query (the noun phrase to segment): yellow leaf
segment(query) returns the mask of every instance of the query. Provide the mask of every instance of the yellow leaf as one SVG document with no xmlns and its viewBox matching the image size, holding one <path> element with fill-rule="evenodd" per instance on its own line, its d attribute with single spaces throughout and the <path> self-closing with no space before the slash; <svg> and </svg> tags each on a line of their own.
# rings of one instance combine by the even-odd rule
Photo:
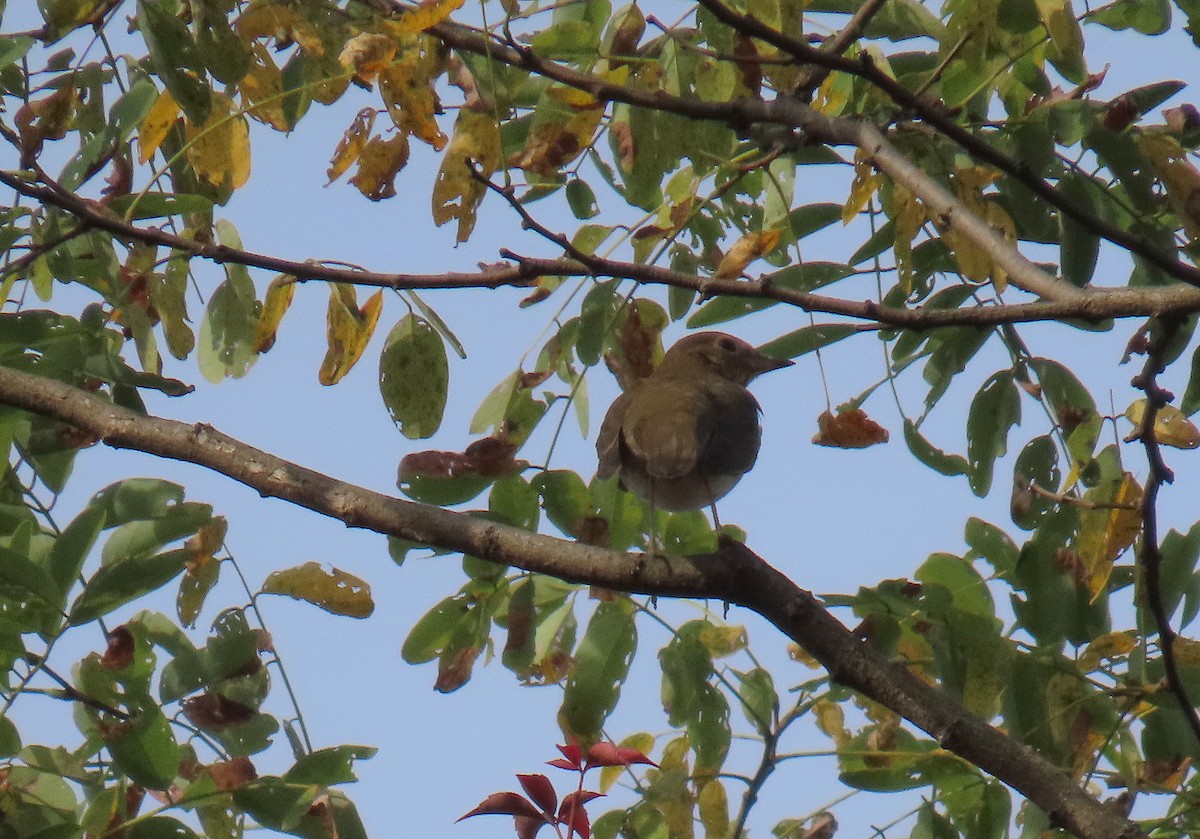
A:
<svg viewBox="0 0 1200 839">
<path fill-rule="evenodd" d="M 272 280 L 267 290 L 259 316 L 253 348 L 255 353 L 264 353 L 270 350 L 275 342 L 278 327 L 294 296 L 295 288 L 295 277 L 283 273 Z"/>
<path fill-rule="evenodd" d="M 746 648 L 748 643 L 745 627 L 740 625 L 718 626 L 710 624 L 702 628 L 698 634 L 698 639 L 708 653 L 714 658 L 725 657 Z"/>
<path fill-rule="evenodd" d="M 856 151 L 854 164 L 855 176 L 851 186 L 851 191 L 842 209 L 842 220 L 844 224 L 849 224 L 867 205 L 880 186 L 880 177 L 875 171 L 866 154 L 861 149 Z"/>
<path fill-rule="evenodd" d="M 910 293 L 912 289 L 913 268 L 912 259 L 912 244 L 914 240 L 927 218 L 923 204 L 904 186 L 894 182 L 888 208 L 888 214 L 894 223 L 895 231 L 894 251 L 900 283 L 906 294 Z"/>
<path fill-rule="evenodd" d="M 449 18 L 451 14 L 463 5 L 464 0 L 426 0 L 419 6 L 408 11 L 397 21 L 386 21 L 385 25 L 396 34 L 414 34 L 425 30 Z"/>
<path fill-rule="evenodd" d="M 1200 665 L 1200 641 L 1183 637 L 1176 637 L 1173 642 L 1172 651 L 1178 664 L 1186 666 L 1196 666 Z"/>
<path fill-rule="evenodd" d="M 306 52 L 316 56 L 324 55 L 325 50 L 316 26 L 295 8 L 281 3 L 262 2 L 251 5 L 237 20 L 236 27 L 238 34 L 247 42 L 262 38 L 273 38 L 277 44 L 296 43 Z"/>
<path fill-rule="evenodd" d="M 701 822 L 705 829 L 705 839 L 726 839 L 730 830 L 730 819 L 727 792 L 721 780 L 716 777 L 707 781 L 701 786 L 697 797 Z"/>
<path fill-rule="evenodd" d="M 845 728 L 844 713 L 840 705 L 828 699 L 821 699 L 813 706 L 813 710 L 818 728 L 833 740 L 839 748 L 843 748 L 851 742 L 850 732 Z"/>
<path fill-rule="evenodd" d="M 813 103 L 814 110 L 830 116 L 841 115 L 849 103 L 853 91 L 854 81 L 853 77 L 845 73 L 837 72 L 831 72 L 819 87 Z"/>
<path fill-rule="evenodd" d="M 248 72 L 238 84 L 243 106 L 251 117 L 270 126 L 279 131 L 290 131 L 291 126 L 283 110 L 283 85 L 281 72 L 272 59 L 268 50 L 263 44 L 256 41 L 251 43 L 252 64 Z"/>
<path fill-rule="evenodd" d="M 139 127 L 138 137 L 139 163 L 144 164 L 148 162 L 175 125 L 180 115 L 180 107 L 170 92 L 164 89 L 159 95 Z"/>
<path fill-rule="evenodd" d="M 1072 7 L 1071 0 L 1035 0 L 1039 14 L 1052 42 L 1062 56 L 1070 60 L 1077 60 L 1082 56 L 1084 45 L 1082 32 Z"/>
<path fill-rule="evenodd" d="M 1090 642 L 1078 660 L 1078 666 L 1081 673 L 1088 673 L 1096 670 L 1104 659 L 1111 659 L 1127 655 L 1135 649 L 1137 642 L 1133 634 L 1129 632 L 1111 632 L 1094 639 Z"/>
<path fill-rule="evenodd" d="M 1086 585 L 1093 601 L 1106 586 L 1116 558 L 1135 541 L 1140 531 L 1141 523 L 1140 508 L 1143 492 L 1131 473 L 1125 473 L 1120 482 L 1107 482 L 1088 491 L 1083 499 L 1103 507 L 1080 510 L 1078 534 L 1074 545 L 1085 574 Z"/>
<path fill-rule="evenodd" d="M 454 218 L 459 220 L 457 242 L 467 241 L 475 224 L 477 208 L 485 192 L 485 187 L 473 178 L 465 161 L 473 159 L 483 177 L 489 177 L 499 165 L 500 143 L 499 129 L 491 114 L 460 110 L 451 141 L 445 153 L 432 193 L 432 214 L 435 224 L 439 226 Z"/>
<path fill-rule="evenodd" d="M 1193 449 L 1200 446 L 1200 429 L 1179 409 L 1170 405 L 1159 407 L 1155 415 L 1153 430 L 1155 440 L 1162 445 L 1183 449 Z M 1128 440 L 1138 439 L 1145 418 L 1147 403 L 1145 399 L 1138 399 L 1127 408 L 1125 415 L 1134 425 L 1134 433 Z"/>
<path fill-rule="evenodd" d="M 545 122 L 536 126 L 530 131 L 523 149 L 509 158 L 510 165 L 547 177 L 555 177 L 564 165 L 572 161 L 585 151 L 590 144 L 593 134 L 603 118 L 604 109 L 600 104 L 569 116 L 562 122 Z"/>
<path fill-rule="evenodd" d="M 270 573 L 262 585 L 262 593 L 277 594 L 309 602 L 330 613 L 357 618 L 365 618 L 373 614 L 374 606 L 369 583 L 334 566 L 327 570 L 316 562 L 308 562 L 303 565 Z"/>
<path fill-rule="evenodd" d="M 994 200 L 987 200 L 984 218 L 993 230 L 1002 235 L 1007 242 L 1016 243 L 1016 230 L 1014 221 L 1004 208 Z M 991 276 L 993 287 L 997 293 L 1003 293 L 1007 287 L 1007 273 L 988 258 L 991 265 Z"/>
<path fill-rule="evenodd" d="M 400 56 L 381 71 L 379 77 L 380 94 L 396 127 L 415 136 L 439 150 L 445 147 L 447 139 L 436 122 L 435 115 L 442 109 L 433 83 L 444 69 L 443 52 L 437 43 L 424 35 L 413 47 L 406 49 Z"/>
<path fill-rule="evenodd" d="M 327 171 L 327 185 L 339 178 L 358 158 L 367 142 L 373 128 L 376 111 L 372 108 L 365 108 L 360 110 L 350 127 L 345 131 L 336 148 Z"/>
<path fill-rule="evenodd" d="M 392 197 L 396 194 L 394 178 L 409 160 L 409 143 L 407 135 L 398 133 L 388 140 L 378 136 L 371 139 L 361 152 L 357 173 L 349 181 L 367 198 L 377 201 Z"/>
<path fill-rule="evenodd" d="M 359 79 L 368 84 L 372 84 L 383 69 L 393 61 L 398 47 L 396 39 L 382 34 L 367 32 L 361 32 L 347 41 L 339 57 L 339 61 L 344 67 L 352 68 Z"/>
<path fill-rule="evenodd" d="M 1165 135 L 1144 133 L 1137 136 L 1136 141 L 1139 149 L 1151 163 L 1165 187 L 1168 199 L 1182 222 L 1187 235 L 1193 240 L 1200 239 L 1200 172 L 1188 160 L 1187 153 L 1174 138 Z"/>
<path fill-rule="evenodd" d="M 212 111 L 202 127 L 186 122 L 187 158 L 198 176 L 214 186 L 236 189 L 244 185 L 250 175 L 250 150 L 248 122 L 242 114 L 234 112 L 235 104 L 227 95 L 214 92 L 212 96 Z"/>
<path fill-rule="evenodd" d="M 382 290 L 376 291 L 361 309 L 357 305 L 354 287 L 346 284 L 332 284 L 327 315 L 327 351 L 317 378 L 322 385 L 333 385 L 346 375 L 362 355 L 372 335 L 382 309 Z"/>
<path fill-rule="evenodd" d="M 749 232 L 743 235 L 730 249 L 721 260 L 714 274 L 717 279 L 737 279 L 750 263 L 774 249 L 780 240 L 781 232 L 777 229 L 754 232 Z"/>
</svg>

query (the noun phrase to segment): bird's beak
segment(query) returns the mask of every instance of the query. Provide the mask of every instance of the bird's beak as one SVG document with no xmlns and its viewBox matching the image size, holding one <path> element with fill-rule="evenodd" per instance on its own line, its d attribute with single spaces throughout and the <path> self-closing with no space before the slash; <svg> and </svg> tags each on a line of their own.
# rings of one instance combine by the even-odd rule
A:
<svg viewBox="0 0 1200 839">
<path fill-rule="evenodd" d="M 794 365 L 794 361 L 787 359 L 775 359 L 759 353 L 756 363 L 756 375 L 792 366 Z"/>
</svg>

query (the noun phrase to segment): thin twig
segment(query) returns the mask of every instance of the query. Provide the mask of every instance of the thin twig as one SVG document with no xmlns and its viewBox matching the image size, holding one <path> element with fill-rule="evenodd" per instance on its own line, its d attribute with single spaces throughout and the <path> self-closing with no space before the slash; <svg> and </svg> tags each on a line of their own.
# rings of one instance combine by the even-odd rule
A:
<svg viewBox="0 0 1200 839">
<path fill-rule="evenodd" d="M 1141 507 L 1142 529 L 1140 563 L 1145 584 L 1146 603 L 1155 621 L 1168 688 L 1175 697 L 1196 741 L 1200 745 L 1200 715 L 1190 699 L 1180 674 L 1174 652 L 1174 643 L 1177 636 L 1170 623 L 1163 599 L 1161 574 L 1162 554 L 1158 536 L 1157 497 L 1162 485 L 1173 482 L 1174 474 L 1164 460 L 1154 427 L 1158 412 L 1175 397 L 1158 384 L 1157 377 L 1165 368 L 1164 353 L 1183 323 L 1179 318 L 1159 318 L 1150 328 L 1146 360 L 1140 373 L 1131 382 L 1146 395 L 1146 408 L 1139 432 L 1146 454 L 1149 471 Z"/>
</svg>

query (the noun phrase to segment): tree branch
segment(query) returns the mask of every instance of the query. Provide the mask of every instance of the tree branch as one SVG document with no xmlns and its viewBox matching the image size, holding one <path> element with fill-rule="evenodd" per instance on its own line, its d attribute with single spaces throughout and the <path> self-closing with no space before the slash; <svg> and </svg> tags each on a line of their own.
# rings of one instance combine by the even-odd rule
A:
<svg viewBox="0 0 1200 839">
<path fill-rule="evenodd" d="M 1161 574 L 1162 554 L 1158 536 L 1157 499 L 1161 486 L 1174 481 L 1174 474 L 1165 462 L 1154 426 L 1159 412 L 1175 397 L 1160 386 L 1156 378 L 1165 368 L 1164 353 L 1183 323 L 1177 318 L 1163 318 L 1150 325 L 1149 343 L 1143 368 L 1131 383 L 1146 395 L 1146 409 L 1137 433 L 1144 446 L 1149 467 L 1149 473 L 1141 505 L 1142 531 L 1140 561 L 1144 580 L 1146 605 L 1154 619 L 1168 688 L 1175 697 L 1196 741 L 1200 745 L 1200 718 L 1183 682 L 1174 651 L 1174 643 L 1177 636 L 1170 622 L 1163 599 Z"/>
<path fill-rule="evenodd" d="M 1144 836 L 1133 823 L 1109 810 L 1039 754 L 976 717 L 951 697 L 930 685 L 900 663 L 890 661 L 858 639 L 821 607 L 817 600 L 745 548 L 736 546 L 712 555 L 672 558 L 669 564 L 516 529 L 468 515 L 393 498 L 315 472 L 228 437 L 211 427 L 138 414 L 58 381 L 0 366 L 0 404 L 56 418 L 86 431 L 110 447 L 141 451 L 202 466 L 256 489 L 262 496 L 279 498 L 353 526 L 463 553 L 571 581 L 648 595 L 719 599 L 753 609 L 798 643 L 826 667 L 831 677 L 896 711 L 952 751 L 1005 782 L 1049 813 L 1053 823 L 1087 839 L 1133 839 Z"/>
<path fill-rule="evenodd" d="M 759 38 L 796 57 L 801 62 L 847 73 L 864 79 L 881 90 L 898 105 L 927 123 L 972 156 L 1012 176 L 1050 204 L 1103 238 L 1141 257 L 1178 280 L 1200 287 L 1200 270 L 1181 262 L 1174 252 L 1165 252 L 1141 238 L 1102 218 L 1068 198 L 1052 184 L 1037 176 L 1025 163 L 1017 161 L 955 122 L 941 101 L 931 101 L 909 90 L 875 65 L 866 54 L 855 60 L 822 50 L 784 34 L 763 23 L 753 16 L 735 11 L 719 0 L 698 0 L 699 4 L 728 26 L 744 34 Z"/>
<path fill-rule="evenodd" d="M 526 257 L 506 250 L 500 256 L 515 261 L 515 265 L 496 264 L 484 266 L 477 272 L 450 272 L 431 274 L 373 272 L 325 265 L 319 262 L 291 260 L 187 238 L 154 228 L 127 223 L 97 204 L 52 187 L 36 185 L 0 169 L 0 182 L 36 201 L 61 208 L 77 217 L 82 224 L 73 234 L 89 228 L 102 229 L 121 239 L 170 248 L 218 263 L 240 264 L 294 276 L 299 281 L 341 282 L 360 286 L 399 289 L 451 289 L 527 287 L 543 276 L 590 276 L 625 279 L 694 290 L 706 297 L 718 295 L 770 299 L 812 312 L 844 316 L 895 328 L 922 329 L 962 325 L 986 327 L 999 324 L 1071 319 L 1095 322 L 1110 318 L 1143 317 L 1200 312 L 1200 290 L 1182 286 L 1073 290 L 1079 294 L 1071 300 L 997 305 L 958 309 L 895 308 L 870 301 L 854 301 L 783 288 L 772 283 L 770 274 L 751 281 L 698 276 L 652 265 L 589 256 L 586 264 L 574 259 Z"/>
</svg>

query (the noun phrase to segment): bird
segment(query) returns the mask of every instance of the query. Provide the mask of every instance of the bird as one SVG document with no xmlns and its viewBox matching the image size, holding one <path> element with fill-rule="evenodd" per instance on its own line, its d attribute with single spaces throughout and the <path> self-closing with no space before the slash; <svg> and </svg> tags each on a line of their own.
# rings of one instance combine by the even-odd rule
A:
<svg viewBox="0 0 1200 839">
<path fill-rule="evenodd" d="M 604 479 L 618 474 L 620 485 L 650 505 L 652 522 L 655 509 L 678 511 L 711 508 L 715 530 L 721 530 L 715 502 L 726 495 L 755 464 L 761 443 L 760 406 L 746 385 L 763 373 L 791 366 L 793 361 L 769 357 L 739 338 L 720 332 L 703 332 L 684 337 L 669 348 L 656 370 L 617 397 L 605 415 L 596 442 L 598 461 L 597 477 Z"/>
</svg>

